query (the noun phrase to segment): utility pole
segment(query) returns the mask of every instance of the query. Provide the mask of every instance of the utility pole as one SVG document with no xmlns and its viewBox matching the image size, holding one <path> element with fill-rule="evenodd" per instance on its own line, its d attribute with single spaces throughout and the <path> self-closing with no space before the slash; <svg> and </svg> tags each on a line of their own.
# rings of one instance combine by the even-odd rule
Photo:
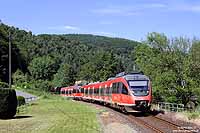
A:
<svg viewBox="0 0 200 133">
<path fill-rule="evenodd" d="M 11 67 L 11 33 L 9 29 L 9 89 L 11 89 L 11 78 L 12 80 L 11 75 L 12 72 Z"/>
</svg>

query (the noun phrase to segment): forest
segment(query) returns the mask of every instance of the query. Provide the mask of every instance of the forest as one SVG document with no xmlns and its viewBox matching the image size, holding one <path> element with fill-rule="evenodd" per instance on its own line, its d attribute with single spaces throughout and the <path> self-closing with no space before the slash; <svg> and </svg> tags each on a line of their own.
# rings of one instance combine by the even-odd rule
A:
<svg viewBox="0 0 200 133">
<path fill-rule="evenodd" d="M 65 34 L 61 35 L 47 34 L 34 35 L 31 31 L 27 31 L 11 26 L 2 23 L 0 26 L 0 87 L 6 88 L 8 84 L 8 55 L 9 33 L 11 33 L 12 55 L 12 83 L 14 87 L 18 87 L 26 89 L 30 89 L 42 91 L 49 91 L 52 87 L 73 85 L 77 80 L 85 80 L 89 82 L 104 81 L 118 73 L 124 71 L 129 72 L 136 71 L 140 71 L 149 76 L 152 81 L 154 102 L 159 101 L 181 103 L 186 104 L 190 102 L 196 105 L 200 104 L 200 40 L 197 38 L 178 37 L 168 38 L 165 34 L 153 32 L 148 34 L 145 40 L 141 42 L 120 38 L 115 38 L 86 34 Z"/>
</svg>

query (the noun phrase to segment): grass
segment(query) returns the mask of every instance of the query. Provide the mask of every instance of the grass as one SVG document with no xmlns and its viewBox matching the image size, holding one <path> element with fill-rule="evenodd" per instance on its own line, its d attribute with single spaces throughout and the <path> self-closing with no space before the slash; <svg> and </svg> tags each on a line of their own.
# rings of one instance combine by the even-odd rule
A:
<svg viewBox="0 0 200 133">
<path fill-rule="evenodd" d="M 34 132 L 41 133 L 47 133 L 45 132 L 54 133 L 77 133 L 99 132 L 99 127 L 98 122 L 96 117 L 97 111 L 97 110 L 91 107 L 72 100 L 65 100 L 65 99 L 58 96 L 45 95 L 44 97 L 33 103 L 19 109 L 20 110 L 19 114 L 17 114 L 15 119 L 5 120 L 0 120 L 0 132 L 21 133 L 36 133 Z"/>
<path fill-rule="evenodd" d="M 200 106 L 199 106 L 192 112 L 186 112 L 186 114 L 189 120 L 194 119 L 200 118 Z"/>
</svg>

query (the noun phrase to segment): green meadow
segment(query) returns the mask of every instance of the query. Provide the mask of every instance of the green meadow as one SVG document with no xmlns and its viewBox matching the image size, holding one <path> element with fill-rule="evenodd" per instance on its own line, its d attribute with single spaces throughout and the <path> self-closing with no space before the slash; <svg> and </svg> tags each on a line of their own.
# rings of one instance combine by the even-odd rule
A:
<svg viewBox="0 0 200 133">
<path fill-rule="evenodd" d="M 28 104 L 19 108 L 18 107 L 18 112 L 15 118 L 14 119 L 4 120 L 0 120 L 0 132 L 2 133 L 6 132 L 13 133 L 36 133 L 34 132 L 41 133 L 48 133 L 46 132 L 55 133 L 84 133 L 92 132 L 90 133 L 100 132 L 99 125 L 96 114 L 97 114 L 97 110 L 84 104 L 82 104 L 76 101 L 68 100 L 65 99 L 57 96 L 52 96 L 48 95 L 46 96 L 40 98 L 40 99 L 33 103 Z"/>
</svg>

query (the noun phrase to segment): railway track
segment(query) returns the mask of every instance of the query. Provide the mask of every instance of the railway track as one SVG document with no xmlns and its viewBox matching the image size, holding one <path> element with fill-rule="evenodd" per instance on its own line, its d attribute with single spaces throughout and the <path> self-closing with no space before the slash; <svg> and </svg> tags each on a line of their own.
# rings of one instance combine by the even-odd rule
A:
<svg viewBox="0 0 200 133">
<path fill-rule="evenodd" d="M 150 129 L 152 132 L 159 133 L 166 133 L 161 130 L 155 127 L 140 119 L 132 115 L 129 115 L 128 117 L 129 121 L 134 121 L 135 123 L 135 120 L 137 124 L 142 125 L 142 126 L 148 128 L 146 129 Z M 149 132 L 150 132 L 150 131 L 149 130 Z"/>
<path fill-rule="evenodd" d="M 151 114 L 143 115 L 145 114 L 140 114 L 140 115 L 132 113 L 127 114 L 120 112 L 120 111 L 110 107 L 104 106 L 97 104 L 94 105 L 100 105 L 98 106 L 104 107 L 111 112 L 114 112 L 112 113 L 117 114 L 124 117 L 129 123 L 135 125 L 141 129 L 142 129 L 142 132 L 155 133 L 172 133 L 176 132 L 180 133 L 185 132 L 190 133 L 195 131 L 196 130 L 189 129 L 182 127 L 181 126 L 174 123 L 161 118 L 153 115 Z M 93 103 L 88 103 L 91 104 Z"/>
<path fill-rule="evenodd" d="M 168 133 L 178 131 L 180 128 L 181 127 L 177 125 L 168 121 L 164 120 L 154 116 L 138 117 L 132 115 L 130 116 L 133 120 L 134 119 L 137 121 L 141 124 L 150 129 L 154 130 L 154 132 L 161 133 Z"/>
<path fill-rule="evenodd" d="M 180 126 L 171 122 L 165 120 L 158 117 L 154 116 L 150 114 L 149 116 L 140 115 L 140 116 L 129 113 L 130 114 L 125 114 L 116 110 L 110 109 L 112 108 L 106 108 L 110 111 L 114 113 L 119 115 L 123 115 L 123 117 L 125 117 L 130 123 L 138 126 L 142 129 L 143 129 L 143 132 L 154 133 L 167 133 L 174 132 L 180 130 Z"/>
</svg>

